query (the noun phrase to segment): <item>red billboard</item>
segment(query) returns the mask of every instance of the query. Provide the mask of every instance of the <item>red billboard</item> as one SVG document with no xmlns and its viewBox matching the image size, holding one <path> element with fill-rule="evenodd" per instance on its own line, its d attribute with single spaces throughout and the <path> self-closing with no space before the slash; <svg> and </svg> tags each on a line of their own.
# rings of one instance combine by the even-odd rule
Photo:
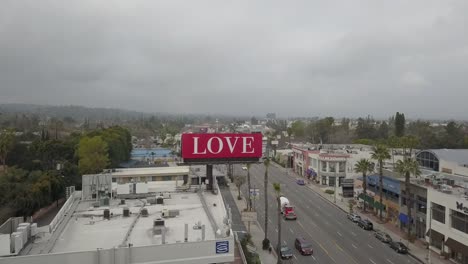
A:
<svg viewBox="0 0 468 264">
<path fill-rule="evenodd" d="M 181 153 L 183 159 L 225 159 L 248 158 L 262 158 L 262 133 L 244 134 L 228 134 L 216 133 L 214 134 L 182 134 L 182 149 Z"/>
</svg>

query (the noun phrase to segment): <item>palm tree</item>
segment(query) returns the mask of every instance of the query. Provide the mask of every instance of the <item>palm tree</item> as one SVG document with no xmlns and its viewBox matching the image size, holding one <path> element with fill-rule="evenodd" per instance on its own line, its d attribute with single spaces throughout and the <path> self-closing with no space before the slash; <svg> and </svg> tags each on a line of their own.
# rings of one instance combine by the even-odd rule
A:
<svg viewBox="0 0 468 264">
<path fill-rule="evenodd" d="M 364 195 L 367 195 L 367 173 L 369 173 L 373 171 L 373 164 L 367 159 L 365 159 L 363 158 L 356 163 L 354 169 L 356 173 L 362 173 L 363 179 L 363 191 Z M 364 200 L 364 204 L 363 211 L 366 212 L 366 203 Z"/>
<path fill-rule="evenodd" d="M 280 196 L 281 188 L 280 183 L 273 183 L 273 186 L 276 194 L 277 202 L 277 211 L 278 220 L 277 218 L 278 224 L 278 231 L 277 250 L 277 257 L 278 255 L 277 262 L 278 264 L 282 263 L 281 260 L 281 215 L 281 207 Z"/>
<path fill-rule="evenodd" d="M 264 219 L 265 219 L 264 225 L 265 229 L 264 227 L 265 236 L 263 242 L 263 247 L 264 249 L 268 249 L 269 245 L 269 241 L 267 237 L 268 231 L 268 199 L 267 195 L 268 177 L 268 169 L 270 164 L 270 160 L 267 158 L 265 158 L 264 163 L 265 168 L 264 185 L 264 190 L 265 210 L 265 215 Z"/>
<path fill-rule="evenodd" d="M 246 163 L 247 171 L 247 175 L 248 191 L 248 210 L 251 211 L 252 209 L 252 201 L 250 192 L 251 188 L 250 173 L 250 169 L 251 165 L 249 162 L 247 165 Z"/>
<path fill-rule="evenodd" d="M 371 158 L 377 160 L 379 164 L 379 183 L 380 203 L 380 212 L 379 217 L 382 222 L 383 202 L 383 161 L 391 158 L 388 148 L 384 145 L 380 145 L 373 146 L 373 151 L 371 154 Z"/>
<path fill-rule="evenodd" d="M 415 159 L 409 158 L 402 161 L 403 160 L 398 160 L 396 166 L 396 170 L 400 175 L 404 175 L 405 177 L 405 182 L 406 198 L 407 204 L 408 226 L 408 239 L 410 239 L 411 231 L 411 212 L 412 206 L 410 186 L 410 178 L 411 174 L 414 174 L 417 178 L 421 173 L 421 172 L 419 168 L 419 164 Z"/>
</svg>

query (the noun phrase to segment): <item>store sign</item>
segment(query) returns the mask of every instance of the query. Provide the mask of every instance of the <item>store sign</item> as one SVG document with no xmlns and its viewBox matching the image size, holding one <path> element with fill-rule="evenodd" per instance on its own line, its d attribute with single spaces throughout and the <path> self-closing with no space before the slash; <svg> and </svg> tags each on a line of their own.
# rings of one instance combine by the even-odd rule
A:
<svg viewBox="0 0 468 264">
<path fill-rule="evenodd" d="M 463 212 L 468 214 L 468 208 L 467 206 L 463 206 L 465 205 L 461 202 L 459 203 L 460 202 L 456 202 L 456 206 L 457 210 L 463 211 Z"/>
<path fill-rule="evenodd" d="M 246 134 L 223 134 L 218 133 L 214 134 L 182 134 L 182 158 L 187 159 L 205 159 L 228 158 L 261 158 L 262 154 L 262 136 L 260 133 Z"/>
</svg>

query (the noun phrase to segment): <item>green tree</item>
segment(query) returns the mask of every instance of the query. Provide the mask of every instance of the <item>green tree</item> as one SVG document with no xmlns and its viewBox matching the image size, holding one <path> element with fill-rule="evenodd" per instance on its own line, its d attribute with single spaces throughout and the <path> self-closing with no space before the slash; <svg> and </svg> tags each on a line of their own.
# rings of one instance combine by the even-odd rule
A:
<svg viewBox="0 0 468 264">
<path fill-rule="evenodd" d="M 373 151 L 371 154 L 371 158 L 377 160 L 379 165 L 379 184 L 380 204 L 380 212 L 379 217 L 382 222 L 383 202 L 383 161 L 391 158 L 388 148 L 384 145 L 380 144 L 373 147 Z"/>
<path fill-rule="evenodd" d="M 413 151 L 419 144 L 419 139 L 413 136 L 405 136 L 400 138 L 399 139 L 399 146 L 403 148 L 403 152 L 405 157 L 412 157 Z"/>
<path fill-rule="evenodd" d="M 15 138 L 14 131 L 12 130 L 7 130 L 0 133 L 0 159 L 2 163 L 3 170 L 6 171 L 6 160 L 8 156 L 8 155 L 14 147 L 15 145 Z"/>
<path fill-rule="evenodd" d="M 399 174 L 405 177 L 405 189 L 406 193 L 405 198 L 407 202 L 408 227 L 408 240 L 411 236 L 411 228 L 412 210 L 413 202 L 411 198 L 411 189 L 410 178 L 412 173 L 416 177 L 421 174 L 419 167 L 419 163 L 415 159 L 409 158 L 405 158 L 407 159 L 397 161 L 396 170 Z"/>
<path fill-rule="evenodd" d="M 297 120 L 291 124 L 292 131 L 294 136 L 297 137 L 303 137 L 305 133 L 305 127 L 306 127 L 304 122 L 299 120 Z"/>
<path fill-rule="evenodd" d="M 268 179 L 268 171 L 270 163 L 270 161 L 267 157 L 264 161 L 265 172 L 264 179 L 264 193 L 265 209 L 265 213 L 264 220 L 265 218 L 264 227 L 264 232 L 265 234 L 264 239 L 262 243 L 263 245 L 263 249 L 268 249 L 269 245 L 269 239 L 267 238 L 268 230 L 268 199 L 267 195 Z"/>
<path fill-rule="evenodd" d="M 95 136 L 91 138 L 89 137 L 83 137 L 80 141 L 78 148 L 79 165 L 78 166 L 81 174 L 88 174 L 99 173 L 108 166 L 109 162 L 108 151 L 108 147 L 106 142 L 102 140 L 101 136 Z"/>
<path fill-rule="evenodd" d="M 281 187 L 280 183 L 273 183 L 273 187 L 275 191 L 276 195 L 277 205 L 277 214 L 278 230 L 277 249 L 277 262 L 278 264 L 282 263 L 281 260 L 281 229 L 281 204 L 280 199 L 281 191 Z"/>
<path fill-rule="evenodd" d="M 372 172 L 374 168 L 373 164 L 367 159 L 361 159 L 355 164 L 355 168 L 354 169 L 356 173 L 362 173 L 363 179 L 363 191 L 364 195 L 367 195 L 367 174 Z M 363 211 L 366 212 L 366 202 L 364 202 Z"/>
<path fill-rule="evenodd" d="M 355 130 L 356 137 L 360 139 L 376 139 L 377 137 L 377 131 L 374 125 L 374 121 L 372 118 L 368 117 L 366 118 L 358 118 L 357 122 L 357 126 Z"/>
<path fill-rule="evenodd" d="M 382 139 L 387 139 L 388 137 L 389 128 L 388 124 L 384 121 L 380 124 L 378 131 L 377 132 L 379 138 Z"/>
<path fill-rule="evenodd" d="M 448 148 L 459 148 L 463 147 L 464 139 L 464 137 L 461 124 L 459 125 L 453 121 L 451 121 L 446 125 L 445 130 L 445 136 L 444 141 L 447 149 Z"/>
<path fill-rule="evenodd" d="M 405 115 L 402 113 L 397 112 L 395 116 L 395 136 L 400 137 L 404 136 L 405 132 Z"/>
</svg>

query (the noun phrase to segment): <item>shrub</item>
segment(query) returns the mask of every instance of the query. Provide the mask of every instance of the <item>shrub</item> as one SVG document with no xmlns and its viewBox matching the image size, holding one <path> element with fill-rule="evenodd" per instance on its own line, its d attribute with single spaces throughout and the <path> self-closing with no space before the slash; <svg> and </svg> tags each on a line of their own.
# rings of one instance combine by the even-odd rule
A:
<svg viewBox="0 0 468 264">
<path fill-rule="evenodd" d="M 325 189 L 325 193 L 330 194 L 334 194 L 334 190 L 327 189 L 326 191 Z"/>
</svg>

